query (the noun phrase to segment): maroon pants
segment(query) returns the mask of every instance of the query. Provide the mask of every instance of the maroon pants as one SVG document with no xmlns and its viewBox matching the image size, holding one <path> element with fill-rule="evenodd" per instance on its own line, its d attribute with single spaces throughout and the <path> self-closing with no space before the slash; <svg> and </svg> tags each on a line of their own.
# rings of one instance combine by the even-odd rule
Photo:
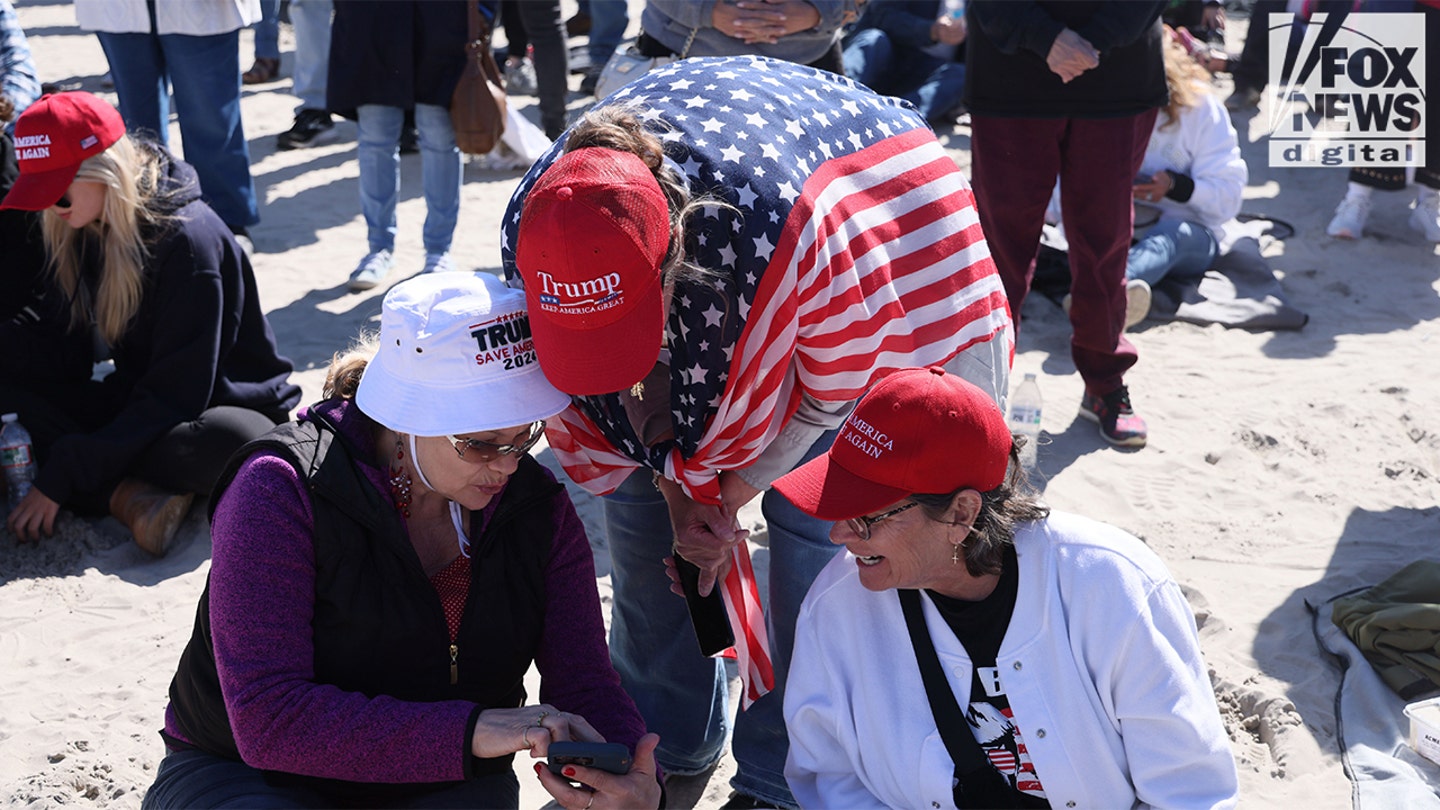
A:
<svg viewBox="0 0 1440 810">
<path fill-rule="evenodd" d="M 1136 348 L 1123 336 L 1125 313 L 1125 271 L 1133 227 L 1132 188 L 1157 116 L 1155 109 L 1132 117 L 1105 119 L 1023 119 L 972 115 L 972 178 L 981 224 L 1007 294 L 1018 334 L 1020 310 L 1033 278 L 1044 213 L 1057 177 L 1061 183 L 1061 207 L 1069 251 L 1071 286 L 1072 358 L 1090 393 L 1103 396 L 1122 385 L 1124 374 L 1137 360 Z"/>
</svg>

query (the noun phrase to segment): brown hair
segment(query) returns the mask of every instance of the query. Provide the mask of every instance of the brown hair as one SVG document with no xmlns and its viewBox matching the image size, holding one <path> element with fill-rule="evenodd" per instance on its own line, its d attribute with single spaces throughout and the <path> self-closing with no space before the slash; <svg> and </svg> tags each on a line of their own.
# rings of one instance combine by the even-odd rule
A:
<svg viewBox="0 0 1440 810">
<path fill-rule="evenodd" d="M 1031 484 L 1019 458 L 1019 449 L 1026 439 L 1016 435 L 1010 454 L 1010 461 L 1006 476 L 999 486 L 981 494 L 981 507 L 968 536 L 963 542 L 963 551 L 967 572 L 974 577 L 1002 573 L 1004 547 L 1013 545 L 1015 529 L 1018 523 L 1045 519 L 1050 511 Z M 918 503 L 930 519 L 947 523 L 946 514 L 958 494 L 966 488 L 962 487 L 949 493 L 937 494 L 911 494 L 910 499 Z"/>
<path fill-rule="evenodd" d="M 1210 75 L 1181 45 L 1170 38 L 1165 38 L 1163 51 L 1166 81 L 1169 93 L 1169 99 L 1164 109 L 1165 121 L 1160 128 L 1167 129 L 1177 126 L 1181 108 L 1199 105 L 1202 96 L 1210 92 Z"/>
<path fill-rule="evenodd" d="M 343 351 L 335 353 L 328 368 L 321 396 L 325 399 L 354 400 L 363 373 L 369 362 L 375 357 L 379 343 L 379 333 L 372 330 L 361 333 L 350 347 Z"/>
</svg>

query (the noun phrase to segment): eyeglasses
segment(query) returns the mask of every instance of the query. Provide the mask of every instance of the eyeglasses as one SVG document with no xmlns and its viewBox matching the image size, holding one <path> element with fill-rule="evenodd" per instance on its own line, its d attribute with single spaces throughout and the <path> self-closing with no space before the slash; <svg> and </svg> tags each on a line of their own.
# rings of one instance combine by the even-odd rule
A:
<svg viewBox="0 0 1440 810">
<path fill-rule="evenodd" d="M 69 209 L 72 204 L 68 196 L 68 192 L 62 195 L 54 205 L 54 207 Z"/>
<path fill-rule="evenodd" d="M 529 424 L 527 436 L 522 442 L 502 445 L 471 438 L 462 438 L 451 435 L 444 436 L 452 445 L 460 458 L 477 463 L 485 463 L 493 461 L 503 455 L 524 456 L 543 436 L 546 420 L 541 420 Z"/>
<path fill-rule="evenodd" d="M 918 502 L 913 501 L 873 517 L 862 516 L 845 520 L 848 525 L 858 536 L 863 541 L 870 539 L 871 527 L 884 520 L 919 505 Z"/>
</svg>

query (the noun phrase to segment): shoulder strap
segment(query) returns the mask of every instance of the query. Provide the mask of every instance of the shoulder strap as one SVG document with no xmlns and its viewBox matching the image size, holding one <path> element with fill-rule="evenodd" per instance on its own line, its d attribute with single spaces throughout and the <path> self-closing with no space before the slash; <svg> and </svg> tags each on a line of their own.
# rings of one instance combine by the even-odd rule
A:
<svg viewBox="0 0 1440 810">
<path fill-rule="evenodd" d="M 982 768 L 993 773 L 993 767 L 975 739 L 954 694 L 947 681 L 927 629 L 918 590 L 903 589 L 898 591 L 900 601 L 932 711 L 943 741 L 964 782 L 971 781 L 970 776 Z"/>
</svg>

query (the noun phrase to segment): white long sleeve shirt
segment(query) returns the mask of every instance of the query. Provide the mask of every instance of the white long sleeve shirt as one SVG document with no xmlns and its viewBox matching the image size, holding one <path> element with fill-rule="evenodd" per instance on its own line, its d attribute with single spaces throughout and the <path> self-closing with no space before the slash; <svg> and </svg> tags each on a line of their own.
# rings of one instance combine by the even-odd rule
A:
<svg viewBox="0 0 1440 810">
<path fill-rule="evenodd" d="M 1181 108 L 1178 123 L 1167 125 L 1165 112 L 1159 114 L 1142 162 L 1140 174 L 1148 178 L 1162 169 L 1184 173 L 1194 180 L 1195 188 L 1188 202 L 1178 202 L 1167 197 L 1155 203 L 1164 219 L 1179 219 L 1202 223 L 1212 231 L 1218 241 L 1223 238 L 1226 224 L 1235 218 L 1242 206 L 1242 193 L 1248 179 L 1248 170 L 1240 152 L 1237 134 L 1223 105 L 1212 92 L 1204 92 L 1198 105 Z"/>
<path fill-rule="evenodd" d="M 1046 521 L 1021 525 L 1016 536 L 1019 576 L 1017 603 L 996 659 L 1001 681 L 1046 797 L 1054 808 L 1225 808 L 1237 803 L 1237 772 L 1200 652 L 1192 611 L 1160 559 L 1139 540 L 1109 525 L 1055 512 Z M 817 578 L 802 606 L 783 710 L 791 743 L 785 774 L 799 805 L 812 808 L 953 807 L 953 763 L 936 728 L 895 591 L 869 592 L 859 582 L 855 559 L 847 553 L 837 556 Z M 928 597 L 921 599 L 932 640 L 958 703 L 968 706 L 972 663 Z"/>
</svg>

